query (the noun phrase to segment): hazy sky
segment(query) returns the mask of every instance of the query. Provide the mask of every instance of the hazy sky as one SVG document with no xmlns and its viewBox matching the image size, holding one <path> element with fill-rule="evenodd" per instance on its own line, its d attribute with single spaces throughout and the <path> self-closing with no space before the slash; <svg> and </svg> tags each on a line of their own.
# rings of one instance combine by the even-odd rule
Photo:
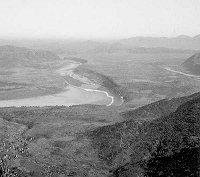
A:
<svg viewBox="0 0 200 177">
<path fill-rule="evenodd" d="M 59 37 L 92 38 L 116 38 L 136 36 L 140 35 L 145 36 L 174 36 L 184 34 L 193 36 L 194 35 L 200 34 L 200 0 L 0 0 L 0 36 L 23 37 Z"/>
</svg>

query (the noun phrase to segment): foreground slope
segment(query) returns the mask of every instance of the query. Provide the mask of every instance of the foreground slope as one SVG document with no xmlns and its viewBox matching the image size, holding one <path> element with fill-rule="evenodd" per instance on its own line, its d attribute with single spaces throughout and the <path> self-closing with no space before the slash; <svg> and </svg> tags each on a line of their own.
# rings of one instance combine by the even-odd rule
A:
<svg viewBox="0 0 200 177">
<path fill-rule="evenodd" d="M 1 151 L 0 155 L 1 159 L 1 174 L 15 174 L 19 176 L 80 176 L 100 177 L 113 176 L 181 176 L 183 172 L 185 176 L 197 176 L 198 170 L 198 157 L 200 130 L 199 110 L 200 100 L 200 92 L 187 97 L 177 98 L 169 100 L 162 100 L 139 108 L 135 110 L 131 108 L 125 111 L 123 108 L 109 108 L 105 106 L 86 105 L 67 107 L 47 107 L 39 108 L 35 107 L 5 108 L 0 108 L 1 132 Z"/>
</svg>

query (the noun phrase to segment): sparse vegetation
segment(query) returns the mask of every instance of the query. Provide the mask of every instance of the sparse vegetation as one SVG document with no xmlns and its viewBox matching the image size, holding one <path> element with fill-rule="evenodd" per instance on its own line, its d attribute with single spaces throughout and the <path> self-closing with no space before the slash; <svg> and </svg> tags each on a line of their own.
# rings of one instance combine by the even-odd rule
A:
<svg viewBox="0 0 200 177">
<path fill-rule="evenodd" d="M 7 142 L 6 146 L 0 145 L 5 149 L 4 154 L 8 156 L 6 163 L 11 164 L 8 167 L 2 164 L 2 170 L 11 173 L 33 176 L 49 176 L 53 174 L 57 176 L 63 174 L 70 176 L 88 176 L 92 174 L 95 176 L 121 176 L 126 174 L 126 176 L 133 176 L 137 174 L 141 174 L 150 176 L 165 173 L 169 166 L 170 170 L 167 173 L 179 175 L 180 173 L 176 168 L 182 168 L 185 173 L 196 174 L 197 167 L 190 165 L 190 159 L 195 163 L 197 159 L 195 160 L 199 146 L 199 119 L 197 118 L 199 113 L 198 107 L 199 103 L 199 93 L 190 96 L 161 101 L 142 107 L 135 110 L 130 107 L 128 112 L 123 109 L 109 108 L 105 106 L 90 105 L 66 107 L 65 106 L 49 107 L 25 107 L 17 108 L 13 107 L 0 109 L 1 124 L 2 142 Z M 179 161 L 171 169 L 171 161 L 175 158 Z M 192 154 L 195 155 L 191 158 L 186 158 Z M 162 164 L 164 159 L 166 168 Z M 105 122 L 100 120 L 108 120 Z M 3 155 L 1 150 L 1 156 Z"/>
<path fill-rule="evenodd" d="M 87 78 L 91 81 L 100 85 L 99 89 L 105 90 L 113 95 L 124 98 L 125 103 L 119 106 L 81 105 L 67 107 L 63 106 L 29 107 L 10 107 L 0 108 L 0 170 L 1 176 L 28 176 L 46 177 L 53 176 L 57 177 L 67 176 L 110 177 L 125 176 L 129 177 L 136 176 L 181 176 L 182 171 L 186 176 L 199 174 L 199 166 L 194 165 L 199 162 L 197 156 L 200 146 L 200 128 L 199 115 L 200 93 L 189 95 L 199 90 L 199 81 L 165 71 L 162 67 L 170 63 L 176 64 L 183 60 L 178 57 L 185 56 L 194 51 L 186 51 L 178 55 L 176 50 L 161 48 L 140 48 L 129 50 L 125 48 L 116 49 L 115 45 L 108 49 L 106 45 L 102 47 L 94 43 L 90 50 L 85 50 L 84 44 L 81 52 L 72 54 L 69 50 L 70 55 L 81 55 L 77 58 L 72 58 L 78 56 L 71 56 L 71 61 L 67 61 L 65 57 L 61 60 L 57 56 L 48 52 L 44 52 L 22 48 L 16 48 L 9 46 L 1 48 L 6 51 L 8 62 L 4 61 L 0 77 L 0 85 L 1 99 L 8 99 L 12 92 L 12 98 L 26 96 L 42 95 L 56 93 L 62 90 L 65 86 L 63 79 L 55 72 L 60 66 L 74 62 L 83 63 L 74 72 Z M 165 62 L 163 58 L 159 60 L 147 60 L 148 56 L 154 57 L 163 54 L 164 49 L 165 57 L 174 56 L 170 61 Z M 12 57 L 15 61 L 20 58 L 23 65 L 14 67 Z M 145 60 L 135 60 L 129 56 L 146 56 Z M 81 57 L 92 51 L 94 53 L 87 58 L 88 63 Z M 90 57 L 98 54 L 103 60 L 98 59 L 94 62 Z M 83 84 L 75 79 L 69 83 L 79 86 Z M 125 63 L 123 59 L 131 59 Z M 105 62 L 109 57 L 113 59 Z M 41 64 L 37 61 L 41 59 Z"/>
</svg>

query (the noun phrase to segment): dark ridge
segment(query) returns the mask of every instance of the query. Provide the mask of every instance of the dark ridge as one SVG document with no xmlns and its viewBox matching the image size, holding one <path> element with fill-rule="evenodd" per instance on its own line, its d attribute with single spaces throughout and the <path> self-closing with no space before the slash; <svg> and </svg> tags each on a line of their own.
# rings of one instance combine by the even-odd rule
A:
<svg viewBox="0 0 200 177">
<path fill-rule="evenodd" d="M 176 176 L 193 177 L 197 177 L 200 175 L 199 162 L 199 153 L 200 149 L 199 147 L 196 147 L 192 148 L 184 148 L 179 151 L 181 152 L 175 153 L 172 155 L 167 156 L 163 157 L 154 157 L 148 161 L 148 162 L 145 168 L 145 176 L 148 177 L 156 177 L 158 176 L 163 177 Z"/>
<path fill-rule="evenodd" d="M 89 133 L 88 134 L 92 141 L 93 147 L 98 150 L 99 158 L 107 165 L 111 167 L 116 166 L 116 159 L 125 158 L 121 163 L 118 164 L 118 168 L 112 170 L 113 176 L 123 176 L 132 177 L 133 175 L 137 176 L 138 171 L 142 172 L 148 176 L 174 176 L 180 176 L 180 170 L 185 173 L 186 176 L 195 176 L 195 174 L 199 173 L 199 160 L 198 162 L 200 143 L 200 108 L 199 110 L 200 103 L 200 99 L 196 94 L 191 97 L 197 96 L 196 98 L 189 100 L 178 106 L 176 105 L 178 108 L 167 116 L 162 115 L 158 118 L 141 124 L 133 119 L 112 125 L 97 128 Z M 192 159 L 196 166 L 192 165 Z M 127 162 L 123 164 L 122 162 Z M 165 167 L 164 161 L 166 163 Z"/>
<path fill-rule="evenodd" d="M 167 99 L 160 100 L 149 104 L 138 108 L 136 109 L 131 109 L 124 111 L 123 110 L 120 114 L 125 120 L 134 119 L 140 120 L 143 119 L 151 120 L 156 118 L 168 116 L 168 115 L 176 110 L 179 106 L 188 101 L 191 100 L 195 99 L 200 98 L 200 94 L 199 92 L 188 96 L 177 98 L 173 98 L 169 100 Z"/>
<path fill-rule="evenodd" d="M 38 165 L 41 173 L 44 171 L 43 166 L 47 167 L 49 162 L 53 162 L 50 170 L 56 175 L 60 168 L 71 176 L 87 174 L 93 170 L 97 174 L 92 176 L 99 176 L 104 173 L 102 176 L 108 176 L 119 177 L 124 176 L 129 177 L 140 176 L 138 177 L 165 176 L 180 176 L 180 170 L 186 175 L 196 176 L 200 164 L 198 160 L 199 156 L 200 140 L 200 92 L 189 96 L 168 100 L 164 100 L 141 107 L 136 110 L 129 110 L 128 116 L 124 110 L 122 113 L 125 119 L 121 119 L 118 108 L 109 108 L 105 106 L 89 105 L 74 106 L 68 107 L 63 106 L 39 107 L 24 107 L 18 108 L 14 107 L 6 108 L 0 108 L 0 118 L 8 121 L 2 121 L 1 130 L 9 136 L 13 138 L 13 132 L 8 131 L 3 127 L 10 128 L 17 133 L 19 126 L 12 122 L 20 123 L 29 126 L 29 128 L 22 138 L 22 145 L 24 151 L 24 157 L 27 151 L 23 146 L 23 142 L 27 143 L 36 143 L 39 138 L 44 144 L 47 140 L 52 146 L 48 151 L 51 155 L 44 159 L 42 156 L 37 157 L 34 153 L 26 156 L 26 159 L 33 161 L 32 157 L 43 161 Z M 63 123 L 61 130 L 58 125 L 54 133 L 60 133 L 67 138 L 73 134 L 74 138 L 72 141 L 68 141 L 51 139 L 54 130 L 51 127 L 50 122 L 55 123 L 55 118 L 57 123 Z M 107 120 L 111 120 L 109 124 L 99 124 L 85 128 L 85 123 L 96 123 L 100 120 Z M 69 126 L 67 121 L 76 123 L 82 121 L 84 126 L 82 130 L 80 124 Z M 60 166 L 53 161 L 58 157 L 65 163 Z M 64 147 L 67 147 L 66 151 L 67 155 L 61 153 Z M 68 158 L 68 153 L 73 153 L 73 159 Z M 19 139 L 16 139 L 16 145 L 19 149 Z M 16 154 L 20 152 L 12 150 Z M 43 151 L 47 150 L 45 145 Z M 114 122 L 117 118 L 119 122 Z M 149 115 L 155 115 L 150 118 Z M 147 119 L 148 117 L 148 121 L 142 121 Z M 15 168 L 16 172 L 19 169 Z"/>
</svg>

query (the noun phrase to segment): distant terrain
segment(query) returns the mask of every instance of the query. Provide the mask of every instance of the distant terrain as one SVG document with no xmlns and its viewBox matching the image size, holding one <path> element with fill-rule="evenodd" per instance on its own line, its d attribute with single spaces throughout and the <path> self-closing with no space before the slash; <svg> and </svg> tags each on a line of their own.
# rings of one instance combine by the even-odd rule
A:
<svg viewBox="0 0 200 177">
<path fill-rule="evenodd" d="M 192 49 L 199 50 L 200 48 L 200 35 L 195 35 L 197 36 L 192 37 L 185 35 L 179 35 L 179 36 L 171 38 L 169 37 L 134 37 L 126 39 L 122 39 L 121 42 L 124 44 L 131 46 L 135 46 L 152 47 L 162 47 L 178 49 Z"/>
<path fill-rule="evenodd" d="M 124 177 L 188 176 L 199 176 L 200 124 L 199 115 L 200 95 L 199 60 L 200 40 L 199 36 L 191 37 L 182 35 L 174 38 L 164 38 L 136 37 L 127 39 L 108 41 L 60 40 L 0 40 L 0 91 L 0 176 L 39 177 L 62 177 L 66 176 L 77 177 Z"/>
<path fill-rule="evenodd" d="M 62 90 L 63 85 L 62 81 L 59 77 L 52 73 L 52 69 L 61 62 L 61 59 L 56 55 L 48 51 L 42 50 L 34 50 L 22 47 L 18 47 L 6 45 L 7 46 L 0 46 L 0 67 L 1 71 L 0 75 L 1 87 L 1 94 L 0 98 L 1 100 L 18 98 L 29 97 L 48 94 L 52 94 Z"/>
<path fill-rule="evenodd" d="M 96 40 L 62 39 L 14 39 L 10 40 L 5 38 L 0 39 L 0 45 L 10 45 L 25 46 L 25 47 L 38 49 L 39 48 L 49 50 L 55 53 L 60 53 L 77 54 L 77 53 L 90 51 L 91 52 L 110 51 L 108 52 L 127 50 L 131 52 L 137 51 L 134 49 L 139 49 L 140 51 L 147 52 L 151 50 L 155 52 L 163 51 L 164 52 L 173 52 L 177 50 L 181 51 L 186 50 L 186 51 L 193 50 L 200 50 L 200 34 L 192 37 L 184 35 L 180 35 L 176 37 L 152 37 L 138 36 L 125 39 L 107 40 Z M 150 50 L 145 51 L 145 48 L 150 48 Z M 158 49 L 155 48 L 160 48 Z"/>
<path fill-rule="evenodd" d="M 88 62 L 81 58 L 73 57 L 65 58 L 61 58 L 57 55 L 51 52 L 43 50 L 30 49 L 22 47 L 10 46 L 1 46 L 0 48 L 1 60 L 0 65 L 2 73 L 0 76 L 1 84 L 0 106 L 4 107 L 9 106 L 48 106 L 65 105 L 65 106 L 88 103 L 99 104 L 116 104 L 115 96 L 110 96 L 107 89 L 102 86 L 100 91 L 98 89 L 98 82 L 96 83 L 91 82 L 88 78 L 80 76 L 72 72 L 80 65 Z M 121 102 L 120 99 L 118 105 Z"/>
</svg>

